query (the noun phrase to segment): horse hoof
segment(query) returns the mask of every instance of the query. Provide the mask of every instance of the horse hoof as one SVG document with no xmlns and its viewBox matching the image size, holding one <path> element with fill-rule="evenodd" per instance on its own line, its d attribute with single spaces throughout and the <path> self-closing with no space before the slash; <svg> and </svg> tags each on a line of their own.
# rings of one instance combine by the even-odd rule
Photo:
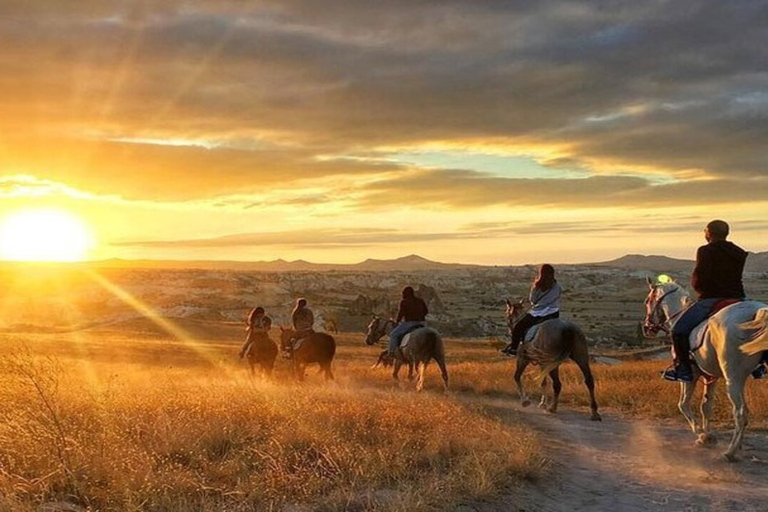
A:
<svg viewBox="0 0 768 512">
<path fill-rule="evenodd" d="M 700 447 L 711 447 L 717 444 L 717 439 L 714 435 L 710 434 L 700 434 L 696 440 L 695 444 Z"/>
<path fill-rule="evenodd" d="M 545 402 L 543 401 L 539 403 L 538 407 L 541 409 L 546 409 L 548 406 L 549 405 Z"/>
<path fill-rule="evenodd" d="M 594 413 L 593 413 L 590 419 L 593 421 L 602 421 L 602 419 L 600 415 L 596 412 Z"/>
<path fill-rule="evenodd" d="M 553 414 L 555 414 L 557 411 L 558 410 L 554 407 L 549 407 L 548 409 L 547 407 L 547 412 Z"/>
<path fill-rule="evenodd" d="M 738 459 L 736 455 L 734 454 L 726 453 L 723 455 L 726 461 L 730 463 L 734 463 L 738 461 Z"/>
<path fill-rule="evenodd" d="M 523 399 L 521 403 L 522 407 L 526 407 L 530 406 L 531 402 L 530 400 L 525 399 L 524 401 Z"/>
</svg>

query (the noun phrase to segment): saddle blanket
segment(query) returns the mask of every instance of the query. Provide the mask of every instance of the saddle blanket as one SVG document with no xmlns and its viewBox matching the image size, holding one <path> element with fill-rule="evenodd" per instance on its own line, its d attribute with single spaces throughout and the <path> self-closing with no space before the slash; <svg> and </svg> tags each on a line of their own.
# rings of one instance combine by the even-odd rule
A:
<svg viewBox="0 0 768 512">
<path fill-rule="evenodd" d="M 724 308 L 743 301 L 740 299 L 724 299 L 714 304 L 709 311 L 707 319 L 702 322 L 693 330 L 689 336 L 690 352 L 695 352 L 703 345 L 708 329 L 709 319 Z"/>
<path fill-rule="evenodd" d="M 527 344 L 528 343 L 532 342 L 536 335 L 539 329 L 540 324 L 536 324 L 527 330 L 524 340 Z"/>
</svg>

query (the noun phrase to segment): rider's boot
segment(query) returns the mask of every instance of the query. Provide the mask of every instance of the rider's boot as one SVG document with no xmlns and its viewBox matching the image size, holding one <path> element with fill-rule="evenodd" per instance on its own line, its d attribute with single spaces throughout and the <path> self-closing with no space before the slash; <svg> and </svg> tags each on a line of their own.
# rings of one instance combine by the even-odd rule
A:
<svg viewBox="0 0 768 512">
<path fill-rule="evenodd" d="M 685 382 L 692 382 L 693 378 L 693 374 L 690 360 L 684 360 L 680 359 L 672 366 L 671 366 L 662 372 L 662 376 L 665 380 Z"/>
</svg>

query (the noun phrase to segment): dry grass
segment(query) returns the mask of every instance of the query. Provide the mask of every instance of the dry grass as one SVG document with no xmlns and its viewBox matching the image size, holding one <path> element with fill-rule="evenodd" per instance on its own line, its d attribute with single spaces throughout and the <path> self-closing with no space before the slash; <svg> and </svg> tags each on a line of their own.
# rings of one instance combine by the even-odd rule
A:
<svg viewBox="0 0 768 512">
<path fill-rule="evenodd" d="M 370 369 L 378 349 L 361 346 L 361 335 L 342 334 L 335 367 L 337 382 L 326 386 L 314 372 L 302 386 L 282 382 L 287 366 L 279 360 L 276 380 L 251 379 L 236 357 L 242 331 L 239 326 L 203 324 L 187 326 L 202 343 L 176 343 L 153 328 L 80 333 L 0 337 L 6 355 L 0 359 L 0 510 L 30 511 L 47 502 L 67 502 L 97 510 L 172 511 L 203 510 L 280 510 L 303 505 L 315 510 L 440 510 L 474 498 L 491 496 L 521 481 L 542 476 L 545 457 L 541 442 L 525 424 L 525 413 L 499 419 L 494 411 L 472 403 L 475 396 L 518 400 L 511 378 L 515 361 L 500 357 L 494 343 L 449 341 L 448 350 L 452 395 L 442 396 L 436 366 L 428 370 L 427 393 L 419 394 L 393 386 L 388 371 Z M 593 366 L 601 409 L 630 416 L 682 421 L 676 407 L 678 386 L 658 378 L 665 360 Z M 563 365 L 563 405 L 588 412 L 587 394 L 577 367 Z M 748 395 L 753 427 L 766 428 L 768 396 L 764 382 L 749 382 Z M 715 420 L 722 426 L 730 426 L 730 407 L 721 390 Z"/>
<path fill-rule="evenodd" d="M 2 358 L 0 376 L 0 510 L 21 511 L 36 510 L 44 502 L 66 502 L 97 510 L 177 511 L 196 510 L 276 510 L 303 504 L 314 510 L 427 510 L 446 507 L 465 499 L 491 495 L 518 481 L 537 477 L 544 459 L 534 435 L 521 426 L 502 423 L 479 408 L 435 392 L 419 394 L 391 388 L 387 373 L 370 371 L 373 348 L 341 346 L 335 385 L 325 385 L 313 374 L 308 385 L 298 386 L 248 378 L 243 367 L 233 367 L 237 343 L 210 343 L 202 350 L 145 336 L 103 332 L 84 335 L 22 337 L 0 340 L 11 355 Z"/>
</svg>

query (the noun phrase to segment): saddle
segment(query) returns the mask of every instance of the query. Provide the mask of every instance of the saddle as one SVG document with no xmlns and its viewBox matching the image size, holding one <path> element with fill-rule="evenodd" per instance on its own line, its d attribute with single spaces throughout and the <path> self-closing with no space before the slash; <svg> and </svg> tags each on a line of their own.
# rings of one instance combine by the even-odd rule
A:
<svg viewBox="0 0 768 512">
<path fill-rule="evenodd" d="M 401 349 L 407 346 L 411 336 L 411 333 L 420 328 L 424 327 L 423 323 L 422 325 L 417 325 L 413 326 L 406 330 L 406 333 L 402 336 L 399 347 Z"/>
<path fill-rule="evenodd" d="M 527 330 L 524 338 L 524 342 L 528 343 L 532 342 L 536 335 L 539 329 L 540 324 L 536 324 Z"/>
<path fill-rule="evenodd" d="M 689 335 L 690 351 L 693 352 L 697 351 L 703 345 L 705 337 L 708 331 L 709 319 L 720 311 L 731 305 L 742 302 L 745 299 L 735 299 L 731 298 L 721 300 L 712 305 L 705 320 L 700 323 Z"/>
</svg>

